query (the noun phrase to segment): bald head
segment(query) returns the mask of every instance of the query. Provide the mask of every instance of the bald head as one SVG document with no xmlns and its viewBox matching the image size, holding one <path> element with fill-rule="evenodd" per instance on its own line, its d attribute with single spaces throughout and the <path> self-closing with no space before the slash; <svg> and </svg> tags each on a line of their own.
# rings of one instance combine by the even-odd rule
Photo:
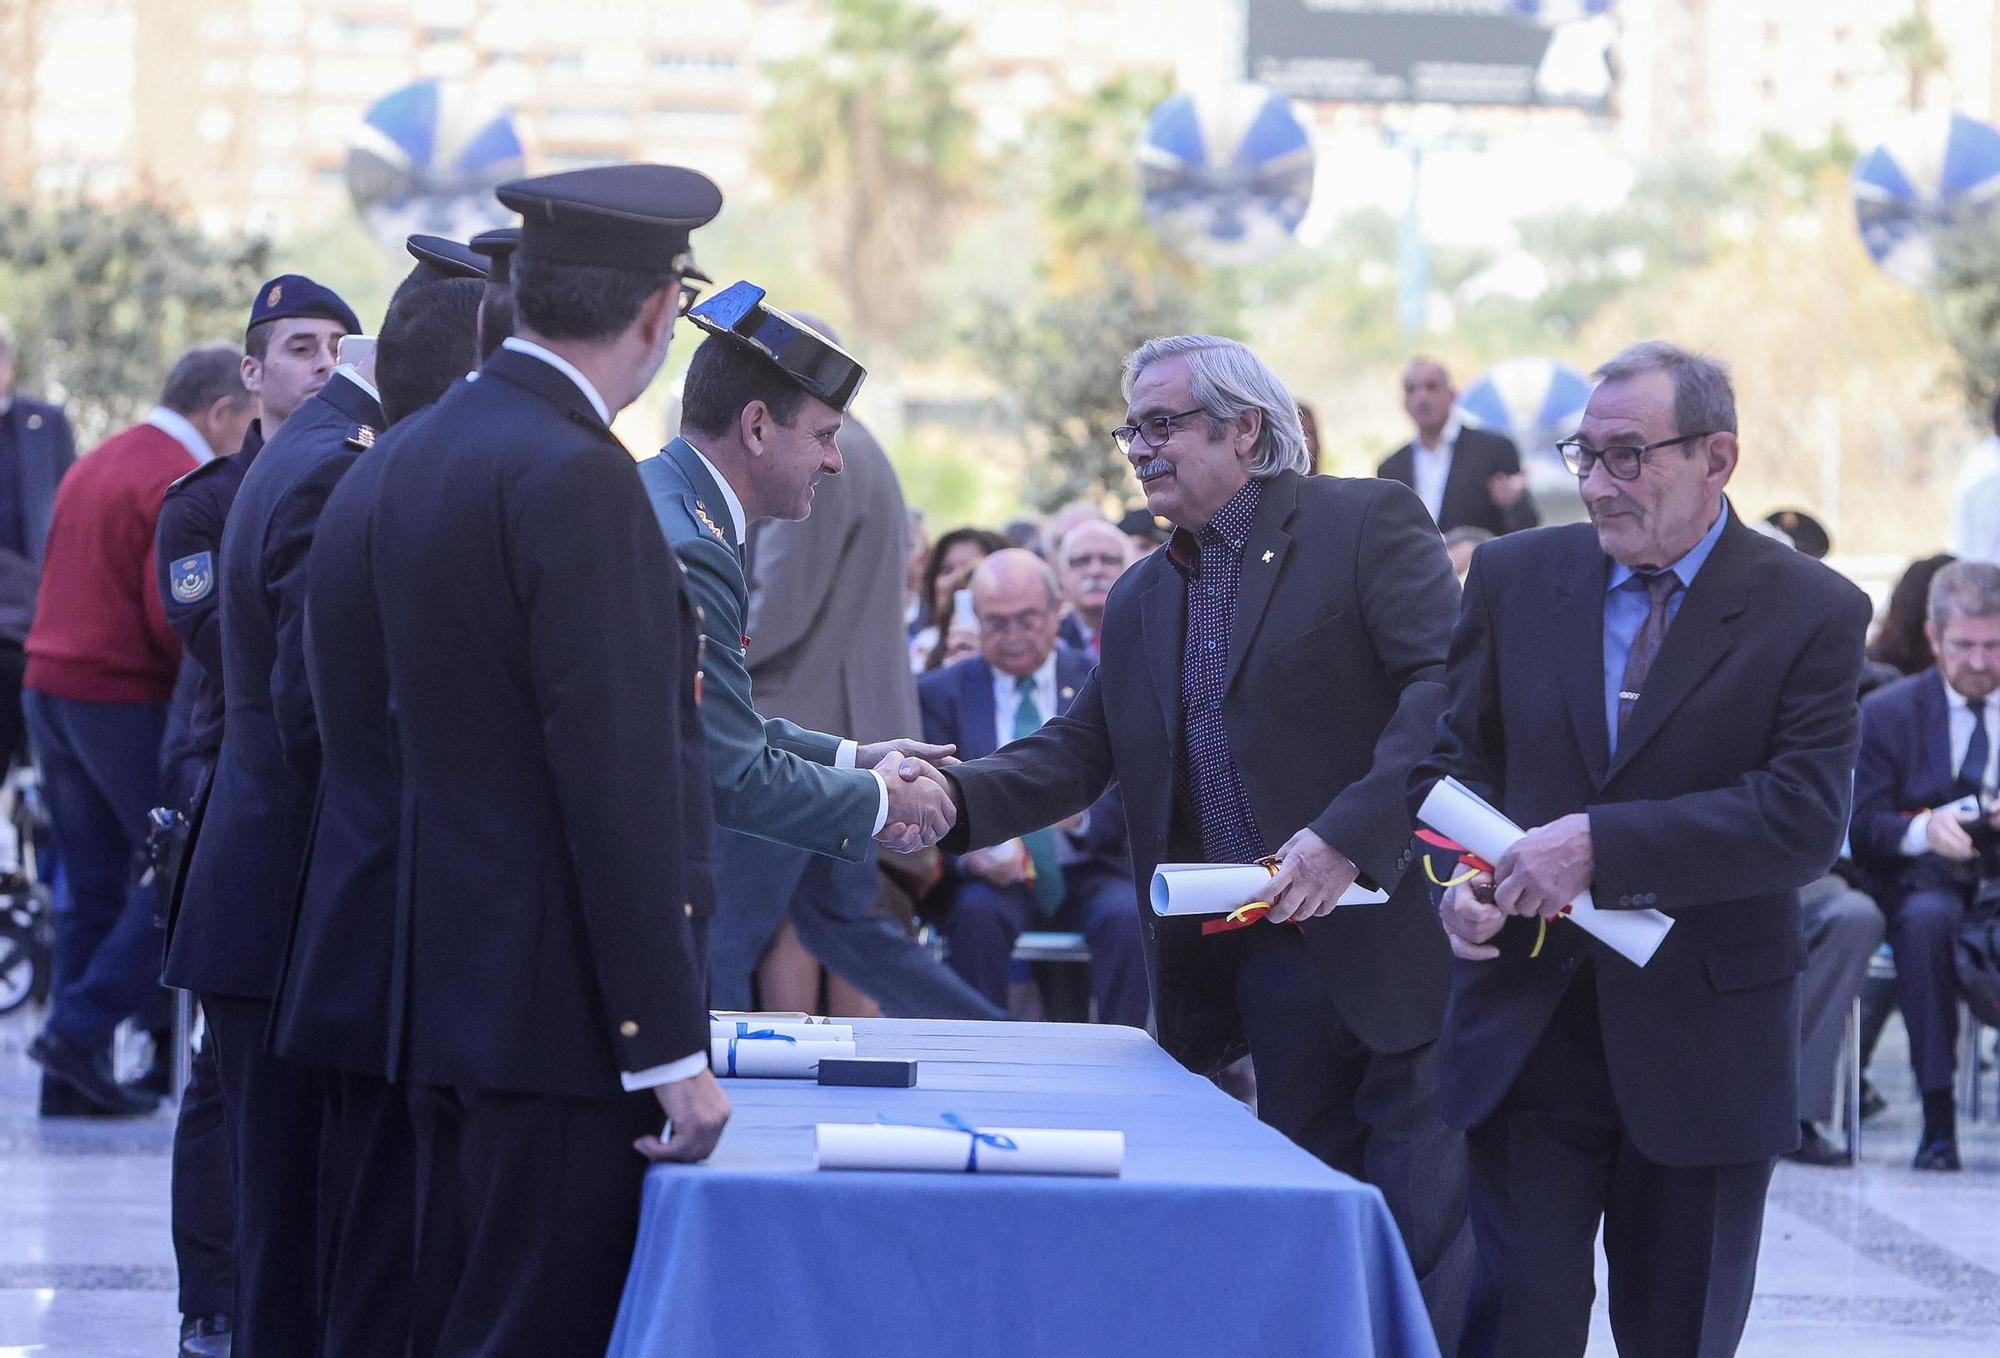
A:
<svg viewBox="0 0 2000 1358">
<path fill-rule="evenodd" d="M 1449 419 L 1457 395 L 1445 366 L 1435 360 L 1421 356 L 1412 359 L 1406 367 L 1402 379 L 1405 408 L 1426 445 L 1435 445 Z"/>
<path fill-rule="evenodd" d="M 1060 619 L 1059 591 L 1055 574 L 1039 557 L 1023 549 L 1004 549 L 985 558 L 973 573 L 971 584 L 972 603 L 980 626 L 981 654 L 995 670 L 1013 677 L 1032 675 L 1046 662 L 1055 645 Z"/>
</svg>

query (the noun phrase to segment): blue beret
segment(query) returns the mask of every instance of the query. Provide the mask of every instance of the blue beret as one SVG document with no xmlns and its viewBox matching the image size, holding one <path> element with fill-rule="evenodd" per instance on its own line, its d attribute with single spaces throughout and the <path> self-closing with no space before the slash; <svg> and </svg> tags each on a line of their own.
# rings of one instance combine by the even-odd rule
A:
<svg viewBox="0 0 2000 1358">
<path fill-rule="evenodd" d="M 687 318 L 720 340 L 744 346 L 768 358 L 803 389 L 831 407 L 846 412 L 867 373 L 851 355 L 792 316 L 764 302 L 764 290 L 745 280 L 729 286 L 690 310 Z"/>
<path fill-rule="evenodd" d="M 720 211 L 723 196 L 715 184 L 697 171 L 675 166 L 629 163 L 588 168 L 511 181 L 495 190 L 501 203 L 523 215 L 520 254 L 537 261 L 622 268 L 644 273 L 701 275 L 694 273 L 689 237 L 692 230 L 711 221 Z"/>
<path fill-rule="evenodd" d="M 351 334 L 362 334 L 362 328 L 354 312 L 335 292 L 302 275 L 286 274 L 267 281 L 260 289 L 253 304 L 247 329 L 252 329 L 267 322 L 288 318 L 312 317 L 338 321 Z"/>
</svg>

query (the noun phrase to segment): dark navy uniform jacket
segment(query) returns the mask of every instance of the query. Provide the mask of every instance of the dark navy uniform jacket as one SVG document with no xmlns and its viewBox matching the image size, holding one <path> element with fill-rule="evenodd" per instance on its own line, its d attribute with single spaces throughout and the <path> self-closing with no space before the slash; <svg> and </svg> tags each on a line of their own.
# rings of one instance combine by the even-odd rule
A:
<svg viewBox="0 0 2000 1358">
<path fill-rule="evenodd" d="M 218 566 L 225 709 L 223 741 L 168 945 L 167 983 L 201 992 L 269 1000 L 275 993 L 290 930 L 317 773 L 317 739 L 303 665 L 305 567 L 319 512 L 327 495 L 383 422 L 378 400 L 338 369 L 321 390 L 292 414 L 248 470 L 226 523 Z"/>
<path fill-rule="evenodd" d="M 676 559 L 659 530 L 631 457 L 571 378 L 534 355 L 503 348 L 423 416 L 424 429 L 389 446 L 365 528 L 384 639 L 401 775 L 397 917 L 390 941 L 404 1078 L 415 1084 L 591 1099 L 621 1098 L 621 1079 L 707 1050 L 702 921 L 710 907 L 706 864 L 712 829 L 697 701 L 698 623 Z"/>
</svg>

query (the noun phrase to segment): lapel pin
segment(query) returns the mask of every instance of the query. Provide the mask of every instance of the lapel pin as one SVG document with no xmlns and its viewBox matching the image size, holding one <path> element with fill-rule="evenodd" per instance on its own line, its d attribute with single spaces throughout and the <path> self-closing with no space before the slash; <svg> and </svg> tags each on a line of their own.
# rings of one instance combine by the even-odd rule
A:
<svg viewBox="0 0 2000 1358">
<path fill-rule="evenodd" d="M 1262 555 L 1262 562 L 1268 564 L 1273 560 L 1274 554 L 1272 550 L 1265 550 Z"/>
<path fill-rule="evenodd" d="M 1069 686 L 1064 686 L 1060 692 L 1060 696 L 1066 701 L 1072 699 L 1075 691 L 1073 687 Z"/>
<path fill-rule="evenodd" d="M 31 413 L 28 417 L 26 423 L 28 429 L 33 430 L 39 429 L 43 423 L 43 417 L 38 413 Z"/>
</svg>

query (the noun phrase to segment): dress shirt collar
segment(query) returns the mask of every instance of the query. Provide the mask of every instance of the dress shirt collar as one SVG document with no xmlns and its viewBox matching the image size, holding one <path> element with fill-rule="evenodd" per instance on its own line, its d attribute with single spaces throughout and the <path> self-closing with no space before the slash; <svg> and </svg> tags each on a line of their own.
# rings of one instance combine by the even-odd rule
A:
<svg viewBox="0 0 2000 1358">
<path fill-rule="evenodd" d="M 1441 431 L 1438 442 L 1435 447 L 1428 447 L 1424 444 L 1420 432 L 1408 445 L 1413 454 L 1423 454 L 1435 457 L 1442 454 L 1449 454 L 1454 450 L 1456 441 L 1463 429 L 1463 422 L 1458 413 L 1454 411 Z"/>
<path fill-rule="evenodd" d="M 727 478 L 683 433 L 682 439 L 695 454 L 719 488 L 731 521 L 735 544 L 742 547 L 747 541 L 747 521 L 744 507 Z"/>
<path fill-rule="evenodd" d="M 1030 676 L 1034 682 L 1034 694 L 1037 707 L 1044 722 L 1056 715 L 1056 685 L 1057 652 L 1053 648 L 1044 663 Z M 1019 678 L 993 667 L 996 710 L 1005 716 L 1010 728 L 1020 697 Z"/>
<path fill-rule="evenodd" d="M 216 455 L 206 438 L 185 416 L 164 406 L 156 406 L 146 415 L 145 422 L 167 434 L 181 444 L 199 465 L 212 461 Z"/>
<path fill-rule="evenodd" d="M 1730 516 L 1729 504 L 1726 497 L 1716 520 L 1700 541 L 1678 560 L 1666 568 L 1679 577 L 1683 589 L 1691 588 L 1696 576 L 1712 552 L 1726 526 Z M 1613 562 L 1606 586 L 1607 593 L 1617 590 L 1636 575 L 1635 571 L 1620 563 Z"/>
<path fill-rule="evenodd" d="M 1939 669 L 1939 678 L 1943 686 L 1949 713 L 1969 713 L 1969 700 L 1954 688 L 1943 677 L 1942 669 Z M 1982 716 L 1992 712 L 2000 703 L 1995 701 L 2000 698 L 2000 693 L 1983 700 Z"/>
<path fill-rule="evenodd" d="M 380 402 L 380 394 L 376 386 L 361 374 L 359 370 L 350 364 L 342 364 L 333 369 L 333 376 L 345 378 L 367 395 L 379 406 Z"/>
<path fill-rule="evenodd" d="M 14 401 L 14 396 L 10 393 L 0 397 L 0 418 L 5 418 L 11 411 Z"/>
<path fill-rule="evenodd" d="M 604 399 L 585 375 L 566 359 L 543 346 L 516 336 L 508 336 L 501 347 L 540 359 L 568 377 L 585 396 L 606 427 L 610 427 L 612 415 Z"/>
<path fill-rule="evenodd" d="M 1196 534 L 1177 527 L 1168 546 L 1169 559 L 1183 574 L 1191 577 L 1197 573 L 1202 546 L 1211 543 L 1226 546 L 1232 554 L 1240 556 L 1244 549 L 1263 487 L 1262 479 L 1253 477 L 1217 511 L 1210 522 Z"/>
</svg>

